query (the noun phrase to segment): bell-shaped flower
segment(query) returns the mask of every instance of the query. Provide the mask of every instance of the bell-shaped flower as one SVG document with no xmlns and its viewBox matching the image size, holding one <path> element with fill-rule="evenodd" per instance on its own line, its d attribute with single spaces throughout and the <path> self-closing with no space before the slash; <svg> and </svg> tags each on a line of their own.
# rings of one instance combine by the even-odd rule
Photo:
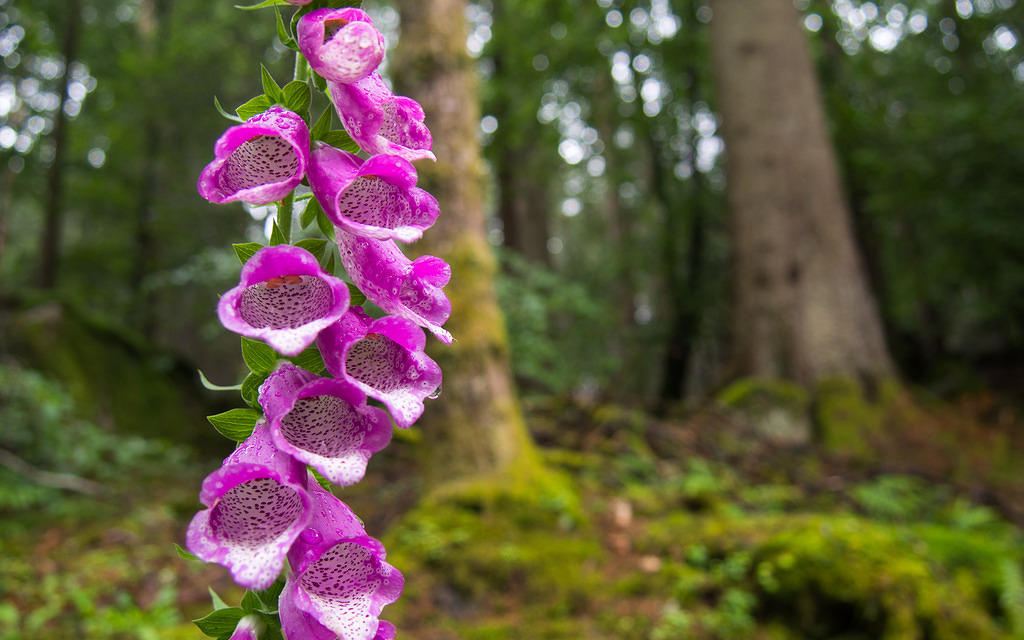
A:
<svg viewBox="0 0 1024 640">
<path fill-rule="evenodd" d="M 238 584 L 250 589 L 265 589 L 273 583 L 281 571 L 287 554 L 293 543 L 310 521 L 312 510 L 311 498 L 307 491 L 307 472 L 302 464 L 274 446 L 266 423 L 259 422 L 251 435 L 226 459 L 221 468 L 209 475 L 202 484 L 200 499 L 208 508 L 198 512 L 191 522 L 186 537 L 188 549 L 202 560 L 224 565 Z"/>
<path fill-rule="evenodd" d="M 385 550 L 378 541 L 366 535 L 358 520 L 347 506 L 311 481 L 311 491 L 314 501 L 314 516 L 307 530 L 299 537 L 288 556 L 293 573 L 288 578 L 279 601 L 279 612 L 285 637 L 309 640 L 389 640 L 394 637 L 394 628 L 388 623 L 381 623 L 378 618 L 383 607 L 397 600 L 404 586 L 404 579 L 401 573 L 385 561 Z"/>
<path fill-rule="evenodd" d="M 222 295 L 218 304 L 219 319 L 226 328 L 241 335 L 263 340 L 279 353 L 288 356 L 295 356 L 312 343 L 321 330 L 337 321 L 347 310 L 350 298 L 347 285 L 341 280 L 330 275 L 322 269 L 313 255 L 301 248 L 287 244 L 261 248 L 243 266 L 239 285 Z"/>
<path fill-rule="evenodd" d="M 399 317 L 386 317 L 373 319 L 357 306 L 349 309 L 339 322 L 324 330 L 317 338 L 325 364 L 332 375 L 349 380 L 369 396 L 382 401 L 399 427 L 410 427 L 424 411 L 424 399 L 435 393 L 442 383 L 442 373 L 438 364 L 424 353 L 425 337 L 423 330 L 410 320 Z"/>
<path fill-rule="evenodd" d="M 324 8 L 313 11 L 301 17 L 296 28 L 296 38 L 300 51 L 309 63 L 312 70 L 327 80 L 340 83 L 350 83 L 360 80 L 376 69 L 384 58 L 385 44 L 382 34 L 377 30 L 369 16 L 362 10 L 352 7 L 337 9 Z"/>
<path fill-rule="evenodd" d="M 310 136 L 307 126 L 299 115 L 275 105 L 262 113 L 249 118 L 246 122 L 229 128 L 217 141 L 214 148 L 216 158 L 201 171 L 198 183 L 198 190 L 201 196 L 213 203 L 223 203 L 240 201 L 255 205 L 263 205 L 282 199 L 297 186 L 305 174 L 309 156 Z"/>
<path fill-rule="evenodd" d="M 363 478 L 368 459 L 387 445 L 391 438 L 391 425 L 384 410 L 366 405 L 366 394 L 356 386 L 342 379 L 322 378 L 290 364 L 283 364 L 261 385 L 259 399 L 269 425 L 275 446 L 300 461 L 313 467 L 334 484 L 345 486 L 352 485 Z"/>
<path fill-rule="evenodd" d="M 401 156 L 410 162 L 422 159 L 436 159 L 432 151 L 432 137 L 424 122 L 424 112 L 419 103 L 407 97 L 394 95 L 376 71 L 354 83 L 327 82 L 332 101 L 347 132 L 363 151 L 372 155 L 385 154 Z"/>
<path fill-rule="evenodd" d="M 318 142 L 312 153 L 308 176 L 310 185 L 328 218 L 336 225 L 353 234 L 380 239 L 391 239 L 407 242 L 418 240 L 426 229 L 433 225 L 439 213 L 438 203 L 429 193 L 415 186 L 418 178 L 412 163 L 398 156 L 380 155 L 364 160 L 354 154 Z"/>
<path fill-rule="evenodd" d="M 228 640 L 258 640 L 265 626 L 258 616 L 254 615 L 246 615 L 239 620 L 234 631 Z"/>
<path fill-rule="evenodd" d="M 443 290 L 451 276 L 449 264 L 434 256 L 422 256 L 413 261 L 409 260 L 392 240 L 377 240 L 354 235 L 337 227 L 336 238 L 342 263 L 355 285 L 373 302 L 390 315 L 406 318 L 425 328 L 446 344 L 452 343 L 452 335 L 441 326 L 451 314 L 451 304 Z"/>
</svg>

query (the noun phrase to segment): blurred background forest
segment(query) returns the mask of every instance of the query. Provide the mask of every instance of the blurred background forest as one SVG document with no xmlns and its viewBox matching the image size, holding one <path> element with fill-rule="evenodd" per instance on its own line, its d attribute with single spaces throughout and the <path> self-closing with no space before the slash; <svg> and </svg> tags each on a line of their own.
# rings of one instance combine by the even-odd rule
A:
<svg viewBox="0 0 1024 640">
<path fill-rule="evenodd" d="M 1024 638 L 1024 43 L 1024 6 L 1015 0 L 710 0 L 369 0 L 365 3 L 394 53 L 384 71 L 397 90 L 424 103 L 440 162 L 417 168 L 442 205 L 442 220 L 417 251 L 436 252 L 453 264 L 454 349 L 433 352 L 446 371 L 444 395 L 427 406 L 426 418 L 371 461 L 366 483 L 339 493 L 389 546 L 389 560 L 406 574 L 406 596 L 384 612 L 406 638 L 865 639 Z M 205 390 L 196 370 L 217 384 L 234 385 L 244 377 L 237 336 L 222 329 L 213 313 L 217 296 L 238 282 L 231 242 L 267 242 L 268 208 L 214 207 L 196 195 L 195 180 L 227 123 L 212 106 L 214 95 L 229 110 L 259 92 L 259 60 L 280 80 L 291 74 L 293 55 L 274 39 L 273 11 L 238 11 L 226 0 L 0 0 L 0 622 L 0 638 L 197 638 L 210 582 L 227 601 L 241 595 L 222 568 L 180 559 L 174 548 L 196 508 L 199 482 L 232 448 L 203 417 L 240 405 L 236 393 Z"/>
</svg>

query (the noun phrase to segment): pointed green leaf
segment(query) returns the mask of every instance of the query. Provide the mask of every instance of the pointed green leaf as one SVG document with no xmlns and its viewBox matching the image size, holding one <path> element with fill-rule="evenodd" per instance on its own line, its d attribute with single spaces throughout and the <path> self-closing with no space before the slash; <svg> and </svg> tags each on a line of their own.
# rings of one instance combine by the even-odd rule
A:
<svg viewBox="0 0 1024 640">
<path fill-rule="evenodd" d="M 236 115 L 231 114 L 224 109 L 219 100 L 215 95 L 214 98 L 214 105 L 216 109 L 222 116 L 231 121 L 241 123 L 245 121 Z"/>
<path fill-rule="evenodd" d="M 187 560 L 202 561 L 198 557 L 182 547 L 176 543 L 173 544 L 179 556 L 184 559 Z"/>
<path fill-rule="evenodd" d="M 321 92 L 327 92 L 327 84 L 325 79 L 321 76 L 317 74 L 313 74 L 312 76 L 315 88 Z"/>
<path fill-rule="evenodd" d="M 321 209 L 317 214 L 316 218 L 318 226 L 320 230 L 327 239 L 335 239 L 335 231 L 333 223 L 328 219 Z"/>
<path fill-rule="evenodd" d="M 331 130 L 324 135 L 321 140 L 334 147 L 348 151 L 352 153 L 358 153 L 360 150 L 359 145 L 355 143 L 346 131 L 342 130 Z"/>
<path fill-rule="evenodd" d="M 318 375 L 325 370 L 325 366 L 321 354 L 315 345 L 303 350 L 299 355 L 289 359 L 294 364 L 299 367 Z"/>
<path fill-rule="evenodd" d="M 209 380 L 201 370 L 197 370 L 203 387 L 209 390 L 216 391 L 235 391 L 241 389 L 241 385 L 229 385 L 231 386 L 216 385 Z"/>
<path fill-rule="evenodd" d="M 253 409 L 236 408 L 219 414 L 208 416 L 207 420 L 212 424 L 217 432 L 228 439 L 237 442 L 242 442 L 251 435 L 255 425 L 261 414 Z"/>
<path fill-rule="evenodd" d="M 311 197 L 300 215 L 300 227 L 304 229 L 308 228 L 313 221 L 315 220 L 318 213 L 322 213 L 322 209 L 317 199 Z"/>
<path fill-rule="evenodd" d="M 256 593 L 246 590 L 241 601 L 241 608 L 247 613 L 252 613 L 257 610 L 262 609 L 262 602 Z"/>
<path fill-rule="evenodd" d="M 349 289 L 350 295 L 350 305 L 355 306 L 362 305 L 366 301 L 366 297 L 353 283 L 346 283 Z"/>
<path fill-rule="evenodd" d="M 264 93 L 273 103 L 283 103 L 283 93 L 281 88 L 276 82 L 267 68 L 261 63 L 260 67 L 261 81 Z"/>
<path fill-rule="evenodd" d="M 300 114 L 304 114 L 308 111 L 311 100 L 311 94 L 308 83 L 301 81 L 295 80 L 288 83 L 283 89 L 283 102 L 285 107 L 290 110 Z"/>
<path fill-rule="evenodd" d="M 326 491 L 330 492 L 333 486 L 329 480 L 328 480 L 314 468 L 310 467 L 308 468 L 312 473 L 317 481 Z"/>
<path fill-rule="evenodd" d="M 318 260 L 322 255 L 328 240 L 321 238 L 306 238 L 296 242 L 295 245 L 304 249 L 314 255 Z"/>
<path fill-rule="evenodd" d="M 324 110 L 310 130 L 311 140 L 319 140 L 330 131 L 333 117 L 333 105 L 329 105 Z"/>
<path fill-rule="evenodd" d="M 277 32 L 280 42 L 285 46 L 298 52 L 298 47 L 294 39 L 289 32 L 282 19 L 280 11 L 277 7 L 275 7 L 277 26 Z"/>
<path fill-rule="evenodd" d="M 284 0 L 264 0 L 256 4 L 246 6 L 244 5 L 234 5 L 234 8 L 241 10 L 255 10 L 275 6 L 279 6 L 289 4 Z"/>
<path fill-rule="evenodd" d="M 208 586 L 208 593 L 210 594 L 212 603 L 214 610 L 220 610 L 229 608 L 228 606 L 222 599 L 214 590 L 213 588 Z"/>
<path fill-rule="evenodd" d="M 287 240 L 284 234 L 281 229 L 276 222 L 273 225 L 271 235 L 269 241 L 270 245 L 273 246 L 284 244 L 287 244 Z"/>
<path fill-rule="evenodd" d="M 324 266 L 324 270 L 329 274 L 334 275 L 336 270 L 336 265 L 335 252 L 330 252 L 327 262 Z"/>
<path fill-rule="evenodd" d="M 263 604 L 263 610 L 269 613 L 277 612 L 278 600 L 284 588 L 285 582 L 284 577 L 278 577 L 276 581 L 268 588 L 256 592 Z"/>
<path fill-rule="evenodd" d="M 236 112 L 241 119 L 246 119 L 264 112 L 274 104 L 274 101 L 270 99 L 267 95 L 262 94 L 253 98 L 236 108 Z"/>
<path fill-rule="evenodd" d="M 258 399 L 259 393 L 259 388 L 265 380 L 268 374 L 264 373 L 251 373 L 242 381 L 240 392 L 243 399 L 250 407 L 257 410 L 261 409 Z"/>
<path fill-rule="evenodd" d="M 216 638 L 226 633 L 232 633 L 236 627 L 239 621 L 246 613 L 240 608 L 232 607 L 219 609 L 202 618 L 193 621 L 202 632 L 208 636 Z"/>
<path fill-rule="evenodd" d="M 262 244 L 253 242 L 248 243 L 238 243 L 231 245 L 239 261 L 244 264 L 260 249 L 264 247 Z"/>
<path fill-rule="evenodd" d="M 242 337 L 241 340 L 241 350 L 243 359 L 251 371 L 255 373 L 268 373 L 274 369 L 278 359 L 278 355 L 271 347 L 260 341 Z"/>
</svg>

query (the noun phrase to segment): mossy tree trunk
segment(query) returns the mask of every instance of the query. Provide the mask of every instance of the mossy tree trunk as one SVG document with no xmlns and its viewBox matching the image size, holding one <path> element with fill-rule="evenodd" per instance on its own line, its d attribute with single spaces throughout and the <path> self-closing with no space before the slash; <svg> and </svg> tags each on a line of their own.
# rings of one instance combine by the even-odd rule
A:
<svg viewBox="0 0 1024 640">
<path fill-rule="evenodd" d="M 444 371 L 443 395 L 429 404 L 422 420 L 425 475 L 432 483 L 506 470 L 520 471 L 534 467 L 536 452 L 525 426 L 511 378 L 506 329 L 493 287 L 497 265 L 486 238 L 481 155 L 477 136 L 479 113 L 475 65 L 466 51 L 465 0 L 401 0 L 396 4 L 402 15 L 401 43 L 391 60 L 397 92 L 414 98 L 423 105 L 432 134 L 437 163 L 418 162 L 420 185 L 430 191 L 440 202 L 441 214 L 436 225 L 417 243 L 406 250 L 412 253 L 438 255 L 451 264 L 453 275 L 446 291 L 453 304 L 453 314 L 446 325 L 457 341 L 448 347 L 434 342 L 428 349 Z"/>
<path fill-rule="evenodd" d="M 869 289 L 858 251 L 827 128 L 819 89 L 798 13 L 790 3 L 778 0 L 716 0 L 713 4 L 712 55 L 718 102 L 727 152 L 728 198 L 734 269 L 733 346 L 736 375 L 778 377 L 809 385 L 829 376 L 870 381 L 893 373 L 875 301 Z"/>
</svg>

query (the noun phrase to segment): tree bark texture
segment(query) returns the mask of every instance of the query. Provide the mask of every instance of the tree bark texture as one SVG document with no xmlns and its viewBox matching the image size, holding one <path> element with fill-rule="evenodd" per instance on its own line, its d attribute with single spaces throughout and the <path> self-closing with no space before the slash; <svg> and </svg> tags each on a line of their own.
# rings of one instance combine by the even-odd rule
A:
<svg viewBox="0 0 1024 640">
<path fill-rule="evenodd" d="M 483 166 L 477 135 L 479 112 L 475 65 L 466 52 L 465 0 L 401 0 L 396 3 L 402 17 L 401 43 L 392 61 L 397 92 L 415 98 L 424 108 L 433 137 L 437 163 L 420 162 L 417 166 L 421 186 L 431 192 L 440 202 L 441 214 L 435 226 L 406 251 L 438 255 L 451 264 L 453 276 L 445 290 L 453 304 L 453 313 L 446 325 L 457 341 L 449 347 L 434 343 L 429 349 L 444 371 L 443 395 L 429 404 L 421 422 L 424 430 L 425 473 L 432 483 L 523 466 L 535 460 L 535 450 L 523 420 L 511 376 L 506 329 L 493 287 L 497 266 L 486 236 L 483 190 Z"/>
<path fill-rule="evenodd" d="M 733 351 L 735 375 L 789 378 L 805 385 L 830 376 L 852 377 L 867 381 L 893 373 L 876 307 L 855 242 L 851 222 L 826 124 L 820 92 L 797 11 L 787 0 L 715 0 L 712 4 L 712 60 L 727 155 L 728 199 L 733 256 Z"/>
</svg>

